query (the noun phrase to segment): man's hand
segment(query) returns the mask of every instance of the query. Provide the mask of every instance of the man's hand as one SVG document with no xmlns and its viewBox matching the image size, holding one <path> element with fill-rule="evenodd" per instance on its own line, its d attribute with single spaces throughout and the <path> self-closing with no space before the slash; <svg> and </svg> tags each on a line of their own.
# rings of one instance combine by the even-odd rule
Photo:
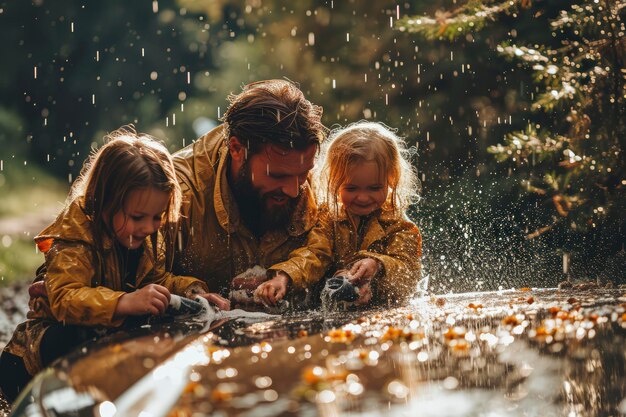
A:
<svg viewBox="0 0 626 417">
<path fill-rule="evenodd" d="M 150 284 L 133 292 L 122 295 L 117 304 L 115 311 L 114 316 L 118 318 L 129 316 L 133 316 L 149 314 L 154 315 L 162 314 L 166 309 L 169 303 L 170 293 L 168 289 L 158 284 Z"/>
<path fill-rule="evenodd" d="M 195 295 L 206 299 L 209 303 L 214 305 L 220 310 L 226 311 L 230 310 L 230 300 L 226 299 L 215 293 L 204 293 Z"/>
<path fill-rule="evenodd" d="M 363 287 L 364 285 L 369 283 L 375 276 L 379 269 L 379 263 L 377 260 L 370 258 L 364 258 L 354 263 L 350 269 L 348 278 L 351 283 L 359 287 Z"/>
<path fill-rule="evenodd" d="M 272 306 L 274 305 L 285 296 L 290 279 L 290 278 L 284 271 L 277 271 L 276 275 L 271 279 L 259 285 L 254 292 L 254 299 L 257 300 L 263 304 Z"/>
</svg>

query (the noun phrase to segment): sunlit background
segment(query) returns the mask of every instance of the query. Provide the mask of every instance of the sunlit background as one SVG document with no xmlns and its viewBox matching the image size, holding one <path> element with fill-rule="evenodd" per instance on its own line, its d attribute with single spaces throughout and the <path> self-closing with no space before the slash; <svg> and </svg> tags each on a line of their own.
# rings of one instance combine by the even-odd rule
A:
<svg viewBox="0 0 626 417">
<path fill-rule="evenodd" d="M 421 200 L 409 213 L 424 235 L 424 270 L 435 292 L 482 290 L 527 286 L 554 286 L 564 278 L 563 257 L 571 259 L 571 277 L 623 283 L 624 245 L 624 204 L 625 77 L 624 2 L 615 0 L 477 2 L 469 6 L 455 0 L 387 1 L 329 1 L 215 0 L 71 2 L 36 1 L 0 1 L 0 285 L 31 276 L 44 258 L 35 251 L 31 238 L 55 217 L 89 150 L 102 144 L 103 135 L 127 123 L 166 142 L 172 152 L 180 149 L 216 125 L 227 107 L 226 95 L 257 79 L 286 78 L 297 82 L 311 101 L 324 107 L 324 124 L 334 127 L 365 119 L 380 121 L 396 129 L 415 149 L 413 160 L 422 183 Z"/>
</svg>

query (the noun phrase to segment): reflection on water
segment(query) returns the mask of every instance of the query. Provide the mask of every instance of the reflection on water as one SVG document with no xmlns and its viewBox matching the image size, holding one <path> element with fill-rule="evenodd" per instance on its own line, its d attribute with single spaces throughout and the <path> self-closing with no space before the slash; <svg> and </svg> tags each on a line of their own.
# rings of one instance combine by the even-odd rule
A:
<svg viewBox="0 0 626 417">
<path fill-rule="evenodd" d="M 619 290 L 596 290 L 592 292 L 523 289 L 519 291 L 466 294 L 419 300 L 409 307 L 388 310 L 325 314 L 308 312 L 254 324 L 231 322 L 215 330 L 212 346 L 207 347 L 211 359 L 208 364 L 194 368 L 193 377 L 170 415 L 183 416 L 198 412 L 210 415 L 319 415 L 323 416 L 350 415 L 491 416 L 501 415 L 572 416 L 597 416 L 626 414 L 626 299 Z"/>
<path fill-rule="evenodd" d="M 471 293 L 416 299 L 409 307 L 343 312 L 299 311 L 284 316 L 224 317 L 212 322 L 191 317 L 161 320 L 110 336 L 59 361 L 41 385 L 50 388 L 53 380 L 80 396 L 87 393 L 97 404 L 92 408 L 104 417 L 104 410 L 131 410 L 154 416 L 180 417 L 197 415 L 272 416 L 282 415 L 321 416 L 415 416 L 626 416 L 626 296 L 623 290 L 590 290 L 523 289 L 493 293 Z M 45 400 L 54 390 L 34 400 Z"/>
</svg>

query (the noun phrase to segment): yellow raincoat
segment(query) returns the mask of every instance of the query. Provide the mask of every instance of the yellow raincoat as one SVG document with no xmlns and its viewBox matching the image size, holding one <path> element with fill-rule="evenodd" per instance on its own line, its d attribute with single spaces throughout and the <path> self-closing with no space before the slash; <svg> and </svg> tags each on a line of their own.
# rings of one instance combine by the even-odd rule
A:
<svg viewBox="0 0 626 417">
<path fill-rule="evenodd" d="M 114 314 L 119 298 L 126 293 L 123 289 L 120 267 L 112 241 L 107 238 L 103 243 L 104 253 L 98 254 L 91 230 L 92 219 L 83 210 L 83 201 L 81 197 L 70 204 L 59 215 L 56 220 L 35 238 L 39 248 L 45 255 L 45 273 L 43 277 L 48 297 L 43 296 L 31 298 L 27 321 L 19 325 L 5 348 L 8 352 L 22 358 L 28 372 L 33 376 L 41 369 L 40 344 L 45 331 L 55 322 L 96 327 L 118 327 L 125 319 L 114 319 Z M 186 295 L 197 292 L 206 292 L 206 285 L 196 278 L 175 276 L 165 270 L 165 260 L 164 251 L 160 250 L 155 263 L 152 242 L 146 239 L 137 270 L 135 284 L 136 289 L 152 283 L 164 286 L 172 293 Z M 157 246 L 162 246 L 160 237 Z"/>
<path fill-rule="evenodd" d="M 348 268 L 357 260 L 365 258 L 373 258 L 380 262 L 382 268 L 372 281 L 373 300 L 377 303 L 390 303 L 404 302 L 415 293 L 421 270 L 421 234 L 416 225 L 407 219 L 399 217 L 391 210 L 379 210 L 364 218 L 361 223 L 358 217 L 341 210 L 337 218 L 333 218 L 328 209 L 324 206 L 320 211 L 318 223 L 309 234 L 307 244 L 291 253 L 287 261 L 277 264 L 273 268 L 288 273 L 296 290 L 310 288 L 328 273 L 339 269 Z"/>
<path fill-rule="evenodd" d="M 218 126 L 191 145 L 174 154 L 174 163 L 183 193 L 183 205 L 181 211 L 181 224 L 174 262 L 174 272 L 203 279 L 208 285 L 211 292 L 224 292 L 229 289 L 232 278 L 257 264 L 269 270 L 275 264 L 288 258 L 290 252 L 305 244 L 307 232 L 315 225 L 317 218 L 317 207 L 308 182 L 304 186 L 289 224 L 285 229 L 270 231 L 258 239 L 240 222 L 239 211 L 229 186 L 227 176 L 229 156 L 224 127 Z"/>
</svg>

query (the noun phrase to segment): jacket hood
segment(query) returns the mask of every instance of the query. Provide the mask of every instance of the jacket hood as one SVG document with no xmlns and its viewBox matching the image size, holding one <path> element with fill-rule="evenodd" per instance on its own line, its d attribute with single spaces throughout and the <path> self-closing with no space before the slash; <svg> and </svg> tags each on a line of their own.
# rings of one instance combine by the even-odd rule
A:
<svg viewBox="0 0 626 417">
<path fill-rule="evenodd" d="M 54 240 L 62 240 L 70 242 L 78 242 L 93 246 L 95 243 L 92 231 L 93 217 L 85 213 L 84 204 L 84 197 L 78 197 L 71 202 L 60 212 L 55 221 L 38 234 L 34 239 L 40 251 L 46 253 L 50 248 Z M 111 239 L 105 236 L 103 243 L 103 249 L 108 249 L 113 245 Z"/>
</svg>

